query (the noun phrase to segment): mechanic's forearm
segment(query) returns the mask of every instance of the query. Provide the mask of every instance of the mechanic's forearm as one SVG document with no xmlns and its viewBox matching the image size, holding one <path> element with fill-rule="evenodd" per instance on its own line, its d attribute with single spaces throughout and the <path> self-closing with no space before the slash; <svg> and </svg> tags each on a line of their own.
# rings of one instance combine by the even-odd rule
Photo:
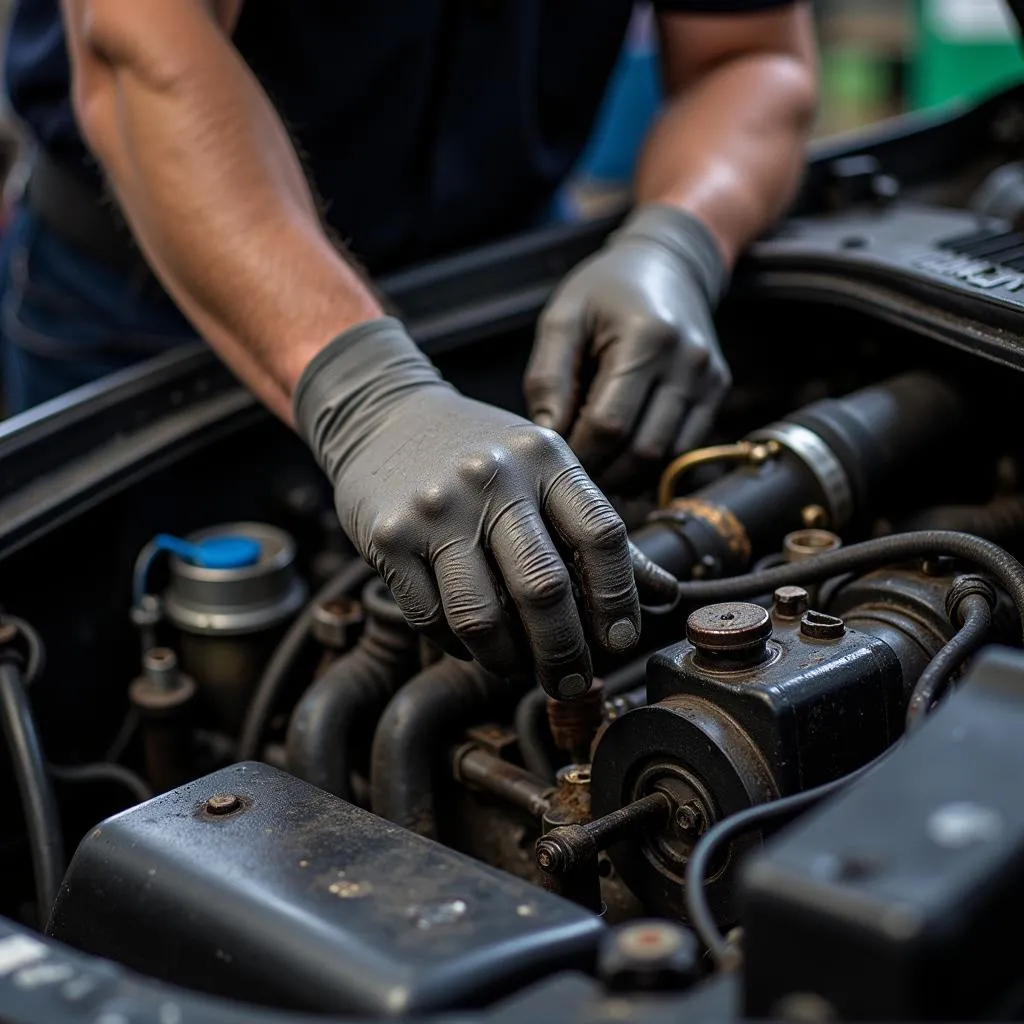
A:
<svg viewBox="0 0 1024 1024">
<path fill-rule="evenodd" d="M 164 18 L 165 5 L 147 4 L 150 21 L 132 18 L 118 0 L 104 22 L 102 1 L 90 3 L 91 25 L 80 23 L 78 82 L 79 114 L 90 144 L 106 170 L 135 235 L 157 274 L 194 326 L 280 417 L 291 421 L 290 393 L 312 356 L 342 330 L 382 313 L 371 292 L 326 238 L 304 175 L 286 132 L 266 96 L 212 16 L 199 4 L 178 0 L 172 16 Z"/>
<path fill-rule="evenodd" d="M 649 135 L 638 169 L 637 198 L 639 202 L 664 201 L 694 214 L 712 230 L 730 266 L 740 250 L 776 219 L 792 199 L 801 178 L 805 146 L 815 112 L 815 72 L 800 60 L 785 55 L 759 54 L 733 59 L 713 70 L 672 102 Z"/>
</svg>

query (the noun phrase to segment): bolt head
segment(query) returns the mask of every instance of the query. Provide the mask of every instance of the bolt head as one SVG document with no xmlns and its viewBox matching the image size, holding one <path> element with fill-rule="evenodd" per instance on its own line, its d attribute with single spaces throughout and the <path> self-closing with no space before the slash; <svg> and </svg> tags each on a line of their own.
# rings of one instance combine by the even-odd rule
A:
<svg viewBox="0 0 1024 1024">
<path fill-rule="evenodd" d="M 681 989 L 688 986 L 700 975 L 698 944 L 692 932 L 678 924 L 660 920 L 633 921 L 612 930 L 602 945 L 598 967 L 599 973 L 609 988 L 620 991 Z"/>
<path fill-rule="evenodd" d="M 759 605 L 743 602 L 731 602 L 704 606 L 692 612 L 688 618 L 686 628 L 687 638 L 699 651 L 716 652 L 738 651 L 763 646 L 772 633 L 772 624 L 768 612 Z"/>
<path fill-rule="evenodd" d="M 209 814 L 216 816 L 228 815 L 237 811 L 242 808 L 242 800 L 238 795 L 229 793 L 219 793 L 208 798 L 204 806 L 205 811 Z"/>
</svg>

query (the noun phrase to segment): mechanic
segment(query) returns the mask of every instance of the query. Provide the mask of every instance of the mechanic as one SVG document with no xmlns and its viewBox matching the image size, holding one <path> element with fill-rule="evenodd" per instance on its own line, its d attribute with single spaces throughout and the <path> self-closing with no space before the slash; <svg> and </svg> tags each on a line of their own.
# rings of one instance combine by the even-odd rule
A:
<svg viewBox="0 0 1024 1024">
<path fill-rule="evenodd" d="M 779 215 L 798 184 L 817 89 L 810 4 L 788 0 L 660 0 L 656 3 L 669 104 L 646 141 L 636 180 L 637 208 L 603 250 L 568 275 L 543 314 L 524 385 L 533 422 L 464 397 L 443 381 L 333 236 L 341 236 L 370 274 L 511 233 L 538 222 L 587 141 L 631 14 L 630 0 L 408 0 L 392 3 L 300 3 L 284 0 L 18 0 L 5 64 L 11 102 L 37 147 L 28 186 L 6 241 L 3 274 L 4 379 L 10 412 L 199 334 L 270 409 L 304 436 L 334 485 L 341 524 L 361 552 L 381 572 L 410 623 L 502 674 L 523 670 L 515 637 L 524 629 L 539 679 L 549 692 L 572 698 L 593 676 L 587 637 L 610 652 L 626 651 L 638 639 L 639 603 L 624 525 L 584 469 L 610 485 L 636 467 L 693 445 L 707 429 L 730 378 L 711 319 L 737 252 Z M 579 572 L 581 613 L 560 550 Z"/>
</svg>

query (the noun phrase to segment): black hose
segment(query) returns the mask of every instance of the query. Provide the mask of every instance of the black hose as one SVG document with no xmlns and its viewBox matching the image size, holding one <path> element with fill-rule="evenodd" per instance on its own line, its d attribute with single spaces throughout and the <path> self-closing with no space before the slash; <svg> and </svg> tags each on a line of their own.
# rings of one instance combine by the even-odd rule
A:
<svg viewBox="0 0 1024 1024">
<path fill-rule="evenodd" d="M 992 575 L 1012 599 L 1022 624 L 1024 624 L 1024 566 L 1006 551 L 991 542 L 968 534 L 943 531 L 926 531 L 878 538 L 817 555 L 812 558 L 755 573 L 709 581 L 679 582 L 677 603 L 694 606 L 753 597 L 772 592 L 780 586 L 817 582 L 851 571 L 863 572 L 889 564 L 929 556 L 949 556 L 973 563 Z"/>
<path fill-rule="evenodd" d="M 517 705 L 514 717 L 514 727 L 524 765 L 534 774 L 548 781 L 555 780 L 557 751 L 552 738 L 547 716 L 547 693 L 538 687 L 529 691 Z M 614 697 L 633 689 L 645 682 L 647 659 L 645 655 L 606 675 L 603 680 L 606 697 Z"/>
<path fill-rule="evenodd" d="M 1024 495 L 1017 494 L 996 499 L 987 504 L 939 506 L 927 509 L 900 523 L 900 531 L 937 530 L 963 532 L 979 536 L 1004 546 L 1016 546 L 1024 542 Z"/>
<path fill-rule="evenodd" d="M 762 828 L 770 822 L 775 822 L 780 827 L 875 768 L 889 752 L 888 751 L 851 773 L 809 790 L 776 800 L 752 806 L 719 822 L 706 832 L 693 849 L 686 866 L 684 894 L 689 921 L 719 968 L 731 966 L 731 952 L 728 944 L 720 932 L 707 900 L 704 884 L 709 864 L 720 847 L 743 833 Z"/>
<path fill-rule="evenodd" d="M 908 730 L 919 727 L 935 703 L 943 696 L 957 670 L 985 643 L 991 629 L 993 616 L 992 604 L 982 593 L 970 593 L 958 605 L 959 614 L 962 618 L 962 624 L 957 632 L 936 654 L 921 674 L 911 694 L 907 709 L 906 724 Z"/>
<path fill-rule="evenodd" d="M 394 694 L 419 668 L 419 636 L 411 629 L 379 579 L 373 579 L 363 591 L 363 606 L 367 616 L 364 632 L 353 649 L 336 660 L 299 700 L 290 720 L 287 738 L 287 760 L 289 771 L 308 782 L 352 802 L 352 777 L 357 750 L 366 750 L 377 721 Z"/>
<path fill-rule="evenodd" d="M 141 777 L 134 772 L 118 764 L 103 762 L 81 765 L 58 765 L 50 764 L 48 768 L 49 774 L 55 779 L 64 783 L 107 783 L 117 785 L 130 792 L 139 804 L 153 798 L 154 793 Z"/>
<path fill-rule="evenodd" d="M 524 682 L 512 682 L 489 674 L 476 663 L 447 657 L 427 668 L 400 689 L 388 705 L 376 728 L 371 757 L 371 803 L 373 812 L 423 836 L 436 838 L 435 783 L 447 766 L 447 751 L 469 726 L 485 721 L 507 720 L 523 692 Z"/>
<path fill-rule="evenodd" d="M 373 575 L 373 569 L 362 561 L 353 561 L 323 586 L 292 623 L 268 662 L 247 710 L 238 742 L 238 759 L 242 761 L 258 759 L 264 730 L 289 680 L 293 666 L 304 650 L 309 638 L 315 608 L 320 604 L 346 596 L 364 584 Z"/>
<path fill-rule="evenodd" d="M 24 677 L 18 663 L 4 659 L 0 664 L 0 711 L 4 733 L 14 769 L 26 823 L 34 876 L 39 924 L 45 925 L 62 879 L 64 870 L 63 839 L 58 809 L 23 681 Z"/>
</svg>

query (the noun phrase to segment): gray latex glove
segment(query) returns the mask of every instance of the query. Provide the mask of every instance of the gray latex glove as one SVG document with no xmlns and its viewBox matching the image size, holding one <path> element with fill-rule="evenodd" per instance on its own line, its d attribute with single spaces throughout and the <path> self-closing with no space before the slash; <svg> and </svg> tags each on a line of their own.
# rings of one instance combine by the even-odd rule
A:
<svg viewBox="0 0 1024 1024">
<path fill-rule="evenodd" d="M 597 254 L 582 263 L 563 281 L 543 313 L 523 385 L 533 420 L 564 435 L 586 469 L 605 485 L 618 486 L 642 469 L 697 445 L 706 434 L 732 378 L 717 341 L 711 314 L 727 281 L 721 254 L 707 228 L 694 217 L 668 205 L 652 204 L 638 209 Z M 591 370 L 596 371 L 586 395 L 580 382 Z"/>
<path fill-rule="evenodd" d="M 524 631 L 539 682 L 551 695 L 568 698 L 584 693 L 593 677 L 590 654 L 562 552 L 572 559 L 580 579 L 585 620 L 591 637 L 609 652 L 625 651 L 637 642 L 640 622 L 634 567 L 623 523 L 559 436 L 510 413 L 466 398 L 445 381 L 410 339 L 398 319 L 384 318 L 350 329 L 317 355 L 304 372 L 295 393 L 296 423 L 334 486 L 340 522 L 355 546 L 383 577 L 408 621 L 450 651 L 452 633 L 483 666 L 502 676 L 529 672 L 530 658 L 519 638 Z M 637 562 L 636 569 L 663 601 L 674 592 L 674 580 L 648 562 Z"/>
</svg>

